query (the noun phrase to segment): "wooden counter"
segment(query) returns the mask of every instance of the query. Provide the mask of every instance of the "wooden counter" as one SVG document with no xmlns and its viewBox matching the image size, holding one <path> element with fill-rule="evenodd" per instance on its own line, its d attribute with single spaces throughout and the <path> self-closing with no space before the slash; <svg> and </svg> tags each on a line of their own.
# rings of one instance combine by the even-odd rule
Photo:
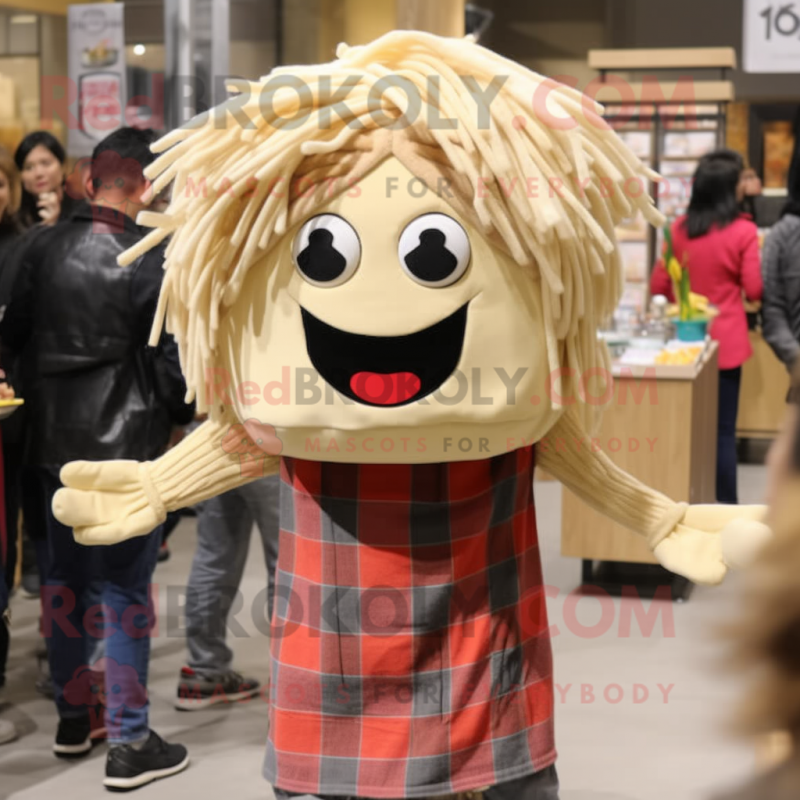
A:
<svg viewBox="0 0 800 800">
<path fill-rule="evenodd" d="M 739 410 L 737 421 L 737 436 L 741 438 L 772 439 L 777 435 L 785 413 L 787 394 L 790 382 L 788 371 L 763 338 L 760 331 L 750 331 L 750 338 L 754 354 L 743 366 Z"/>
<path fill-rule="evenodd" d="M 715 502 L 718 384 L 717 344 L 712 342 L 691 376 L 679 378 L 666 376 L 675 369 L 655 367 L 655 380 L 646 381 L 624 376 L 615 378 L 615 398 L 606 410 L 597 438 L 601 449 L 623 469 L 676 501 L 699 503 Z M 565 488 L 562 503 L 562 555 L 588 560 L 657 563 L 644 540 L 592 510 Z M 653 388 L 642 393 L 642 383 Z"/>
</svg>

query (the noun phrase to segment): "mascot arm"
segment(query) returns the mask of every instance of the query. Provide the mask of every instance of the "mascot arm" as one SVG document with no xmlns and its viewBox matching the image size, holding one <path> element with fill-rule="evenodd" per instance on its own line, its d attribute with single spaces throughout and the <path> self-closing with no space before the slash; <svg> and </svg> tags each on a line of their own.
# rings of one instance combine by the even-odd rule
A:
<svg viewBox="0 0 800 800">
<path fill-rule="evenodd" d="M 76 541 L 85 545 L 111 544 L 149 533 L 166 518 L 166 512 L 188 506 L 278 471 L 280 459 L 259 449 L 248 436 L 241 424 L 229 420 L 206 422 L 156 461 L 142 463 L 128 460 L 99 462 L 77 461 L 63 466 L 60 477 L 65 488 L 57 490 L 53 500 L 53 513 L 62 523 L 73 528 Z"/>
<path fill-rule="evenodd" d="M 764 506 L 694 505 L 674 502 L 664 495 L 646 486 L 619 468 L 604 453 L 591 450 L 588 437 L 573 414 L 565 413 L 556 425 L 547 447 L 540 446 L 537 452 L 537 462 L 595 510 L 644 537 L 662 566 L 697 583 L 718 584 L 724 577 L 728 566 L 741 566 L 747 563 L 760 544 L 769 536 L 769 531 L 761 521 L 765 513 Z M 570 443 L 565 447 L 553 449 L 552 440 L 560 440 Z"/>
</svg>

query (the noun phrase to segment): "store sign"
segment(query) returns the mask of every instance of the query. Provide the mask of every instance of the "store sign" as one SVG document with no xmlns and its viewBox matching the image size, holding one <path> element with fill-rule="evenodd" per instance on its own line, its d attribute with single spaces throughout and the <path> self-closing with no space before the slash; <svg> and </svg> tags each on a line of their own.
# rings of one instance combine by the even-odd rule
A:
<svg viewBox="0 0 800 800">
<path fill-rule="evenodd" d="M 111 132 L 124 124 L 124 109 L 126 96 L 123 3 L 96 3 L 94 4 L 72 5 L 68 6 L 68 23 L 69 73 L 71 94 L 75 99 L 71 105 L 72 117 L 68 134 L 68 155 L 79 157 L 90 155 L 96 144 Z"/>
<path fill-rule="evenodd" d="M 744 0 L 743 42 L 743 68 L 746 72 L 757 73 L 787 73 L 800 72 L 800 2 L 785 2 L 781 0 Z"/>
</svg>

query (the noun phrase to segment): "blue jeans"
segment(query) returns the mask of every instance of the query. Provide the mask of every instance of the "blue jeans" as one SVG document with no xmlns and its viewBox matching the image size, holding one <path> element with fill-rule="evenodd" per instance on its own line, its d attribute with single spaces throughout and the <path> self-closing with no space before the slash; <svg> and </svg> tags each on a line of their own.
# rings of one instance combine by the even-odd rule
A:
<svg viewBox="0 0 800 800">
<path fill-rule="evenodd" d="M 47 573 L 43 577 L 43 623 L 58 712 L 61 719 L 78 719 L 88 716 L 90 707 L 96 710 L 105 702 L 109 743 L 114 744 L 138 741 L 147 737 L 149 731 L 148 716 L 147 678 L 150 654 L 150 632 L 156 620 L 149 589 L 161 540 L 161 526 L 147 536 L 137 537 L 113 546 L 86 547 L 75 542 L 71 529 L 61 524 L 52 513 L 51 504 L 54 493 L 61 486 L 56 469 L 41 469 L 41 475 L 47 506 Z M 105 658 L 91 666 L 90 660 L 98 638 L 105 638 Z M 102 684 L 92 675 L 92 669 L 105 674 L 105 697 L 101 696 Z M 97 589 L 103 608 L 97 607 Z"/>
</svg>

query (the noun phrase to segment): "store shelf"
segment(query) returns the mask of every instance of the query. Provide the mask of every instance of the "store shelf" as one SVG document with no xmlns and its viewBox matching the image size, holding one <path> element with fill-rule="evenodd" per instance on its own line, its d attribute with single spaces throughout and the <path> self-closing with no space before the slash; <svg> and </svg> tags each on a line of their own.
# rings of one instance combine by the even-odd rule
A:
<svg viewBox="0 0 800 800">
<path fill-rule="evenodd" d="M 734 82 L 728 80 L 712 81 L 693 81 L 690 86 L 691 91 L 688 97 L 685 90 L 686 82 L 653 80 L 644 82 L 630 82 L 626 84 L 625 95 L 632 95 L 626 99 L 639 103 L 654 103 L 661 104 L 668 102 L 678 105 L 688 104 L 693 105 L 699 102 L 732 102 L 735 98 Z M 620 88 L 615 84 L 601 85 L 596 92 L 594 99 L 601 103 L 608 102 L 620 102 Z"/>
<path fill-rule="evenodd" d="M 590 50 L 588 56 L 588 64 L 590 68 L 598 70 L 661 69 L 699 68 L 706 69 L 732 69 L 736 67 L 736 50 L 731 47 L 722 47 L 718 48 L 674 48 L 652 49 L 612 49 Z"/>
</svg>

